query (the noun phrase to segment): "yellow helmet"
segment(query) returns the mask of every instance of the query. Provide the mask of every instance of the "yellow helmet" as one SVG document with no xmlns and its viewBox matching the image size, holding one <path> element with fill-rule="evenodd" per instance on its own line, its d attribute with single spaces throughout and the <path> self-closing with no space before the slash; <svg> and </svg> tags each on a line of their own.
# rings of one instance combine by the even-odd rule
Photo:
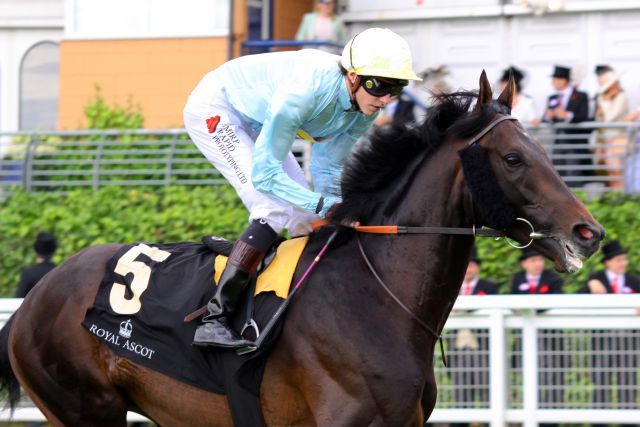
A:
<svg viewBox="0 0 640 427">
<path fill-rule="evenodd" d="M 370 28 L 353 37 L 345 46 L 342 53 L 341 64 L 347 71 L 352 71 L 359 75 L 383 77 L 404 80 L 423 80 L 414 73 L 412 66 L 412 56 L 408 44 L 401 36 L 386 28 Z"/>
</svg>

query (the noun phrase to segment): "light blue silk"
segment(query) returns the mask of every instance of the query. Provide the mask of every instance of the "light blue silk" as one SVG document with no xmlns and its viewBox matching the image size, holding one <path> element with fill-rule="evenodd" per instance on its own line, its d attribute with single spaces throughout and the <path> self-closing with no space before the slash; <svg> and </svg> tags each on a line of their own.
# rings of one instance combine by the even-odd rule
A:
<svg viewBox="0 0 640 427">
<path fill-rule="evenodd" d="M 325 52 L 309 49 L 292 52 L 281 52 L 244 56 L 228 62 L 216 70 L 216 77 L 221 79 L 228 101 L 248 122 L 258 135 L 253 156 L 252 182 L 257 190 L 304 210 L 316 212 L 321 195 L 325 198 L 323 206 L 319 213 L 323 218 L 334 203 L 338 202 L 340 197 L 339 180 L 343 165 L 357 139 L 372 126 L 376 116 L 366 116 L 360 112 L 351 111 L 350 99 L 345 80 L 338 67 L 339 57 Z M 312 177 L 313 190 L 306 189 L 290 178 L 282 168 L 283 161 L 291 149 L 298 130 L 302 130 L 318 141 L 313 143 L 310 169 Z"/>
</svg>

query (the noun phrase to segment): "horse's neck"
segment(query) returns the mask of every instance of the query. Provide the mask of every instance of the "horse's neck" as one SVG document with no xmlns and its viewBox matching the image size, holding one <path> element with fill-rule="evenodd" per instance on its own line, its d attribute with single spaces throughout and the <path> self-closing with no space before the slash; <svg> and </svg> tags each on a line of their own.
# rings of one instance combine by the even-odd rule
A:
<svg viewBox="0 0 640 427">
<path fill-rule="evenodd" d="M 391 236 L 384 239 L 374 237 L 367 238 L 367 246 L 376 258 L 376 265 L 385 265 L 385 280 L 402 301 L 417 315 L 435 329 L 440 329 L 454 302 L 467 265 L 467 255 L 473 242 L 471 236 L 430 235 Z M 440 150 L 427 159 L 411 184 L 403 201 L 398 207 L 395 216 L 399 225 L 412 225 L 446 227 L 461 227 L 470 225 L 466 207 L 470 205 L 463 175 L 452 149 L 448 148 L 448 152 Z"/>
</svg>

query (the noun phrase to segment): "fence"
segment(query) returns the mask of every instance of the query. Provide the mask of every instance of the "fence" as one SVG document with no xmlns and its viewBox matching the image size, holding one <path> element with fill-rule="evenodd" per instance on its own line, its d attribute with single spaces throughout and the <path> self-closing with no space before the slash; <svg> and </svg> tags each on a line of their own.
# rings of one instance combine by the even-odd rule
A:
<svg viewBox="0 0 640 427">
<path fill-rule="evenodd" d="M 638 352 L 640 341 L 640 295 L 500 295 L 496 296 L 465 296 L 459 298 L 446 325 L 444 334 L 450 366 L 444 367 L 436 354 L 436 376 L 439 389 L 437 405 L 429 423 L 485 422 L 494 427 L 502 427 L 509 423 L 521 423 L 525 427 L 532 427 L 541 423 L 637 423 L 640 418 Z M 25 399 L 13 419 L 25 421 L 43 420 L 42 415 Z M 0 321 L 5 321 L 18 306 L 21 300 L 0 299 Z M 8 420 L 8 411 L 2 411 L 0 420 Z M 143 419 L 131 413 L 131 419 Z"/>
<path fill-rule="evenodd" d="M 184 129 L 166 130 L 37 132 L 29 133 L 0 133 L 0 188 L 18 185 L 29 191 L 54 190 L 67 190 L 77 187 L 91 187 L 95 189 L 109 185 L 161 186 L 168 185 L 213 185 L 226 182 L 190 141 Z M 629 192 L 640 192 L 640 154 L 637 147 L 637 140 L 640 123 L 583 123 L 578 125 L 543 126 L 527 129 L 546 149 L 560 174 L 570 186 L 596 194 L 613 189 L 620 189 Z M 292 150 L 306 171 L 310 156 L 310 144 L 297 140 Z"/>
</svg>

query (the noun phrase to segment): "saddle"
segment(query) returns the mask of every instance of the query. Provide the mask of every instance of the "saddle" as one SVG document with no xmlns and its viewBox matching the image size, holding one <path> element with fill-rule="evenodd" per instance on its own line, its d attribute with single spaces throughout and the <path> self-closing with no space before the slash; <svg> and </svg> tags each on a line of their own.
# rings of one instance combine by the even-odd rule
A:
<svg viewBox="0 0 640 427">
<path fill-rule="evenodd" d="M 227 395 L 235 426 L 263 426 L 258 397 L 267 357 L 283 327 L 279 321 L 257 351 L 241 356 L 232 351 L 191 346 L 197 322 L 184 323 L 185 315 L 206 304 L 215 291 L 215 277 L 220 275 L 232 246 L 227 240 L 207 235 L 202 243 L 186 242 L 167 244 L 140 243 L 125 245 L 109 260 L 93 306 L 88 309 L 82 324 L 91 333 L 119 356 L 188 384 L 211 392 Z M 245 293 L 229 324 L 240 332 L 248 323 L 255 323 L 246 332 L 256 334 L 267 324 L 286 297 L 300 255 L 306 243 L 306 238 L 282 241 L 268 254 L 253 285 L 254 291 Z"/>
</svg>

